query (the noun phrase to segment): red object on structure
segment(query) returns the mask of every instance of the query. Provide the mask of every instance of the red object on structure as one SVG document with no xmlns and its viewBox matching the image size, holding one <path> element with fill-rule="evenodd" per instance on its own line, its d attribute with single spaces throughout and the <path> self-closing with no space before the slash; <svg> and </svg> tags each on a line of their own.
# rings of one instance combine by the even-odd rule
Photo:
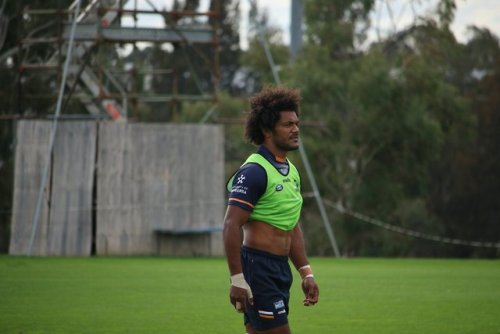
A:
<svg viewBox="0 0 500 334">
<path fill-rule="evenodd" d="M 107 112 L 113 120 L 117 120 L 121 118 L 121 114 L 114 104 L 111 102 L 109 102 L 105 104 L 105 108 Z"/>
</svg>

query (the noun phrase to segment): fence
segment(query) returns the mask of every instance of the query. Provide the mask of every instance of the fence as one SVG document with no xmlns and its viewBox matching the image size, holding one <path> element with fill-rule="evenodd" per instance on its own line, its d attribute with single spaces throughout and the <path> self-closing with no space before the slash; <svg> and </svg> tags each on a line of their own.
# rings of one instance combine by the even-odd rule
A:
<svg viewBox="0 0 500 334">
<path fill-rule="evenodd" d="M 74 121 L 59 123 L 51 164 L 50 179 L 44 191 L 43 204 L 32 248 L 32 255 L 52 256 L 125 255 L 222 255 L 221 229 L 224 206 L 224 152 L 222 127 L 214 125 L 130 124 L 103 122 Z M 43 121 L 22 121 L 18 123 L 14 185 L 14 200 L 9 254 L 23 255 L 28 253 L 34 213 L 40 187 L 42 166 L 46 162 L 51 123 Z"/>
</svg>

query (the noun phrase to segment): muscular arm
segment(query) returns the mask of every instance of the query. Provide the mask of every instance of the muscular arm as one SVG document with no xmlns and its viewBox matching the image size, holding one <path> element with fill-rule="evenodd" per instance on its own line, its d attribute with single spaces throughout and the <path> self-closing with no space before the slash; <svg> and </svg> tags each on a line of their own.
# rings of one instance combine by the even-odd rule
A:
<svg viewBox="0 0 500 334">
<path fill-rule="evenodd" d="M 228 205 L 225 215 L 223 233 L 223 239 L 228 266 L 231 276 L 242 272 L 240 256 L 240 249 L 242 242 L 242 226 L 247 222 L 250 215 L 250 212 L 236 206 Z"/>
<path fill-rule="evenodd" d="M 297 270 L 302 267 L 309 264 L 308 261 L 305 250 L 303 233 L 298 223 L 292 232 L 292 236 L 290 252 L 289 256 L 292 262 Z M 305 306 L 313 305 L 318 302 L 319 294 L 319 289 L 313 277 L 303 279 L 301 284 L 305 297 L 303 302 Z"/>
<path fill-rule="evenodd" d="M 242 243 L 242 226 L 247 222 L 250 215 L 250 212 L 236 206 L 228 205 L 226 212 L 224 221 L 223 238 L 227 261 L 231 277 L 232 276 L 239 274 L 240 278 L 238 283 L 235 283 L 232 277 L 232 282 L 230 290 L 230 301 L 238 312 L 245 312 L 247 302 L 253 305 L 253 297 L 250 288 L 242 275 L 242 268 L 240 256 L 241 254 L 240 248 Z"/>
<path fill-rule="evenodd" d="M 292 237 L 289 257 L 297 270 L 301 267 L 308 264 L 308 261 L 305 250 L 303 234 L 299 224 L 292 230 Z"/>
</svg>

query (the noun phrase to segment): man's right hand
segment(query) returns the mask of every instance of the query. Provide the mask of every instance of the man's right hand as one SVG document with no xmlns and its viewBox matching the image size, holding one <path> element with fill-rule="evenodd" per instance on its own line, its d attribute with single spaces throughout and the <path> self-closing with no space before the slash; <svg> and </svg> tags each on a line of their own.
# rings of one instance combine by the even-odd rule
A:
<svg viewBox="0 0 500 334">
<path fill-rule="evenodd" d="M 253 295 L 250 287 L 247 282 L 246 282 L 242 273 L 231 276 L 230 299 L 231 303 L 235 308 L 238 312 L 244 312 L 246 309 L 246 303 L 253 305 Z"/>
</svg>

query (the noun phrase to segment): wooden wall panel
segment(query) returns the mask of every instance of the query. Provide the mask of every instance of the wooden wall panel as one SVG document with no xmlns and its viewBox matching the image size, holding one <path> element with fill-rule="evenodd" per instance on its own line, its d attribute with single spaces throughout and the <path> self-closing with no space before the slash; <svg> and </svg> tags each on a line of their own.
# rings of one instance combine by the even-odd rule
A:
<svg viewBox="0 0 500 334">
<path fill-rule="evenodd" d="M 95 152 L 96 124 L 92 122 L 60 122 L 57 129 L 51 163 L 44 192 L 42 208 L 36 231 L 31 255 L 78 256 L 89 255 L 92 239 L 92 189 Z M 10 255 L 24 255 L 28 254 L 34 216 L 44 169 L 47 162 L 52 126 L 52 121 L 20 121 L 17 128 L 17 139 L 14 188 L 14 197 L 10 249 Z"/>
<path fill-rule="evenodd" d="M 159 247 L 167 255 L 222 255 L 221 231 L 206 235 L 179 235 L 161 239 L 154 233 L 154 229 L 173 230 L 221 228 L 225 204 L 224 195 L 224 162 L 223 127 L 211 125 L 145 124 L 122 124 L 107 122 L 61 122 L 58 127 L 50 173 L 44 195 L 42 208 L 32 254 L 36 255 L 79 256 L 89 255 L 92 243 L 92 215 L 93 187 L 96 187 L 96 250 L 98 255 L 145 255 L 158 254 Z M 47 157 L 52 121 L 22 121 L 18 123 L 10 254 L 27 255 L 33 219 L 44 167 Z"/>
<path fill-rule="evenodd" d="M 96 122 L 73 121 L 71 122 L 61 122 L 58 129 L 53 152 L 50 221 L 48 233 L 48 255 L 76 256 L 89 256 L 91 252 L 92 236 L 92 189 L 94 177 L 96 146 Z"/>
<path fill-rule="evenodd" d="M 51 126 L 51 122 L 29 121 L 20 121 L 17 123 L 16 138 L 16 149 L 14 179 L 13 206 L 12 213 L 11 233 L 9 249 L 9 254 L 14 255 L 28 255 L 33 223 L 33 219 L 36 209 L 42 178 L 43 171 L 48 155 Z M 32 251 L 32 255 L 47 255 L 48 210 L 49 202 L 50 178 L 45 187 L 38 223 L 36 237 L 33 244 Z"/>
<path fill-rule="evenodd" d="M 223 130 L 221 126 L 208 125 L 150 124 L 126 124 L 104 123 L 100 125 L 99 135 L 97 197 L 98 206 L 97 219 L 97 253 L 104 255 L 132 255 L 155 254 L 157 250 L 157 241 L 153 231 L 158 228 L 167 229 L 184 229 L 222 225 L 224 205 L 224 163 Z M 218 255 L 222 253 L 222 246 L 220 242 L 208 250 Z"/>
</svg>

